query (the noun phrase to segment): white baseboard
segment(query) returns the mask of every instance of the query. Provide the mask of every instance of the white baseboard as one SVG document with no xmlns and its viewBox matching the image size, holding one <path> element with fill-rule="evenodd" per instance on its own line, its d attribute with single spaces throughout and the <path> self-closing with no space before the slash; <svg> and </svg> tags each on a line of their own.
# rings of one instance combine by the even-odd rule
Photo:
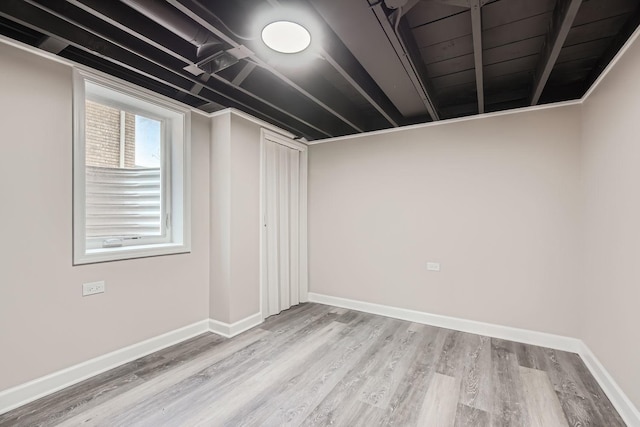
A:
<svg viewBox="0 0 640 427">
<path fill-rule="evenodd" d="M 208 321 L 204 320 L 143 341 L 67 368 L 0 392 L 0 414 L 4 413 L 64 388 L 121 365 L 203 333 L 209 331 Z"/>
<path fill-rule="evenodd" d="M 309 301 L 324 304 L 361 311 L 374 314 L 465 332 L 540 346 L 577 353 L 581 346 L 581 341 L 574 338 L 504 326 L 423 312 L 366 302 L 319 294 L 309 292 Z"/>
<path fill-rule="evenodd" d="M 600 362 L 595 355 L 585 343 L 581 342 L 581 349 L 578 353 L 620 415 L 628 426 L 640 426 L 640 412 L 630 400 Z"/>
<path fill-rule="evenodd" d="M 575 353 L 579 355 L 627 425 L 632 426 L 640 426 L 640 413 L 634 405 L 584 342 L 580 339 L 527 330 L 463 319 L 389 306 L 325 295 L 309 292 L 309 301 L 334 306 L 430 325 L 465 332 L 513 341 Z"/>
<path fill-rule="evenodd" d="M 235 336 L 263 322 L 262 313 L 257 313 L 232 324 L 221 322 L 211 319 L 203 320 L 193 324 L 146 340 L 47 375 L 0 392 L 0 414 L 4 413 L 79 382 L 144 356 L 188 339 L 205 332 L 213 332 L 228 338 Z"/>
<path fill-rule="evenodd" d="M 219 335 L 230 338 L 256 326 L 260 325 L 263 321 L 262 313 L 261 312 L 251 315 L 241 320 L 231 324 L 212 319 L 209 319 L 209 330 Z"/>
</svg>

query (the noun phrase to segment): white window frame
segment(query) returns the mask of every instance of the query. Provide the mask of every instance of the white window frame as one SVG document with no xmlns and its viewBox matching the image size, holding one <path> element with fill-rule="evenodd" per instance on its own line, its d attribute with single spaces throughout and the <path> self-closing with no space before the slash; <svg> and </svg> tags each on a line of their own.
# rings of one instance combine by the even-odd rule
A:
<svg viewBox="0 0 640 427">
<path fill-rule="evenodd" d="M 79 70 L 74 70 L 74 80 L 73 113 L 74 117 L 73 226 L 74 234 L 73 261 L 74 265 L 111 261 L 190 252 L 190 136 L 191 122 L 190 109 L 130 84 Z M 162 221 L 163 236 L 152 236 L 133 239 L 122 239 L 120 247 L 102 247 L 103 238 L 88 240 L 86 234 L 86 184 L 85 103 L 88 98 L 102 104 L 161 121 L 163 138 L 161 155 Z"/>
</svg>

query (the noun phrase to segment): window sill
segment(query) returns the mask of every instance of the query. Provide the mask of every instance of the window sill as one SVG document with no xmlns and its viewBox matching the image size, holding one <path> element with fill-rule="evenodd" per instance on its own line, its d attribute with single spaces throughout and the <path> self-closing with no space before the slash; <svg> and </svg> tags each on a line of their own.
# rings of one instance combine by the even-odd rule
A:
<svg viewBox="0 0 640 427">
<path fill-rule="evenodd" d="M 187 245 L 180 243 L 164 243 L 160 244 L 156 244 L 140 246 L 127 246 L 112 248 L 86 249 L 86 253 L 77 255 L 74 260 L 74 265 L 79 265 L 132 259 L 177 254 L 190 253 L 191 249 Z"/>
</svg>

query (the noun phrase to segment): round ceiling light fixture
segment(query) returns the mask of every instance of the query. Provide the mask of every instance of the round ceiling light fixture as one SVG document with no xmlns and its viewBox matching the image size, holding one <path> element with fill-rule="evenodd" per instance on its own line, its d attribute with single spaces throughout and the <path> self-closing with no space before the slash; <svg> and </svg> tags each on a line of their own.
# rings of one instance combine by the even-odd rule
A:
<svg viewBox="0 0 640 427">
<path fill-rule="evenodd" d="M 276 21 L 270 23 L 263 28 L 261 36 L 264 43 L 273 50 L 281 53 L 292 54 L 301 52 L 308 48 L 311 43 L 311 36 L 308 30 L 300 24 L 289 21 Z"/>
</svg>

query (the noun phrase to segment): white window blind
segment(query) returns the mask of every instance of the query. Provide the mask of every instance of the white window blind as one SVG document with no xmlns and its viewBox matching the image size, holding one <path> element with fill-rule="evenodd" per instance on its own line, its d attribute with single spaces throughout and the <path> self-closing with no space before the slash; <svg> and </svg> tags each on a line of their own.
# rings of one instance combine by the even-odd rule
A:
<svg viewBox="0 0 640 427">
<path fill-rule="evenodd" d="M 86 166 L 86 238 L 137 237 L 159 236 L 163 234 L 162 220 L 163 216 L 162 207 L 161 173 L 160 168 L 137 168 L 127 169 Z"/>
</svg>

